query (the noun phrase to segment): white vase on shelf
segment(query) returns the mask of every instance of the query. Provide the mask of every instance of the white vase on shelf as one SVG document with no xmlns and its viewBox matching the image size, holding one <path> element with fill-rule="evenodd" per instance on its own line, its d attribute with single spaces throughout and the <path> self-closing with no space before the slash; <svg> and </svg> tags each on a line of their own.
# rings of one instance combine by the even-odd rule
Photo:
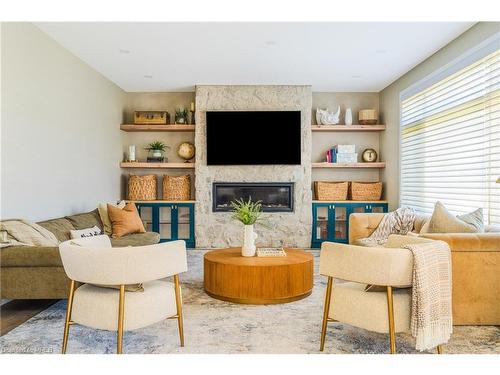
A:
<svg viewBox="0 0 500 375">
<path fill-rule="evenodd" d="M 247 257 L 251 257 L 255 256 L 256 250 L 255 241 L 257 237 L 257 235 L 254 231 L 254 226 L 252 225 L 245 225 L 244 228 L 244 232 L 242 250 L 242 256 Z"/>
<path fill-rule="evenodd" d="M 352 125 L 352 120 L 353 122 L 352 116 L 352 112 L 351 108 L 347 108 L 346 110 L 345 117 L 345 125 L 349 126 Z"/>
</svg>

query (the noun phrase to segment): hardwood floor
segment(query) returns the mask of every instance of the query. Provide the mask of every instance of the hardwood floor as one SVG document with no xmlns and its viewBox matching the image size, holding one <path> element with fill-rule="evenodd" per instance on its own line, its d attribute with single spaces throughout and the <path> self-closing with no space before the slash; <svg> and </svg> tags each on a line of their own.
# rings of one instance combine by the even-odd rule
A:
<svg viewBox="0 0 500 375">
<path fill-rule="evenodd" d="M 59 300 L 55 299 L 48 300 L 46 299 L 34 300 L 12 300 L 1 305 L 0 308 L 0 336 L 2 336 L 28 320 L 34 316 L 52 305 Z"/>
</svg>

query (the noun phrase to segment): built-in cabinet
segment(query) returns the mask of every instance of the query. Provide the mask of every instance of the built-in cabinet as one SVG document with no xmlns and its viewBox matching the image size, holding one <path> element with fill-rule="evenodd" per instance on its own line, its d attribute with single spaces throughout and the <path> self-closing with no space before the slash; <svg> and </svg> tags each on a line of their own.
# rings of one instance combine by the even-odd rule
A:
<svg viewBox="0 0 500 375">
<path fill-rule="evenodd" d="M 312 215 L 313 219 L 311 248 L 319 248 L 322 242 L 326 241 L 344 243 L 349 243 L 349 215 L 352 213 L 375 213 L 377 212 L 384 213 L 388 211 L 388 202 L 348 202 L 344 201 L 326 202 L 319 202 L 317 201 L 312 203 Z"/>
<path fill-rule="evenodd" d="M 140 216 L 144 223 L 147 231 L 155 232 L 160 234 L 160 242 L 164 242 L 176 240 L 185 240 L 187 248 L 195 248 L 195 223 L 194 202 L 177 202 L 155 201 L 135 201 Z"/>
</svg>

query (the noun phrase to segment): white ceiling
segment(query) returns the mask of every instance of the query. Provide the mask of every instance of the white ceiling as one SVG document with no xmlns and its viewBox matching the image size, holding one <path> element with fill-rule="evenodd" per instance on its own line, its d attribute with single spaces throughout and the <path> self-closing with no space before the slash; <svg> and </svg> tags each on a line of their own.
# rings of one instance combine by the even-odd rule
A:
<svg viewBox="0 0 500 375">
<path fill-rule="evenodd" d="M 234 23 L 107 23 L 36 23 L 37 26 L 92 67 L 126 91 L 141 92 L 192 91 L 195 85 L 208 84 L 305 84 L 312 85 L 313 91 L 364 92 L 378 92 L 472 26 L 472 22 L 410 23 Z"/>
</svg>

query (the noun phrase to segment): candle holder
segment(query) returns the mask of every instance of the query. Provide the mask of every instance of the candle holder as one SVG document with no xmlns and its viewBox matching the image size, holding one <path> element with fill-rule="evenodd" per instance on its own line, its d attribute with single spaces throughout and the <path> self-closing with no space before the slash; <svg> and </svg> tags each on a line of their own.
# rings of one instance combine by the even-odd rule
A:
<svg viewBox="0 0 500 375">
<path fill-rule="evenodd" d="M 195 111 L 190 111 L 190 123 L 191 125 L 195 125 Z"/>
</svg>

